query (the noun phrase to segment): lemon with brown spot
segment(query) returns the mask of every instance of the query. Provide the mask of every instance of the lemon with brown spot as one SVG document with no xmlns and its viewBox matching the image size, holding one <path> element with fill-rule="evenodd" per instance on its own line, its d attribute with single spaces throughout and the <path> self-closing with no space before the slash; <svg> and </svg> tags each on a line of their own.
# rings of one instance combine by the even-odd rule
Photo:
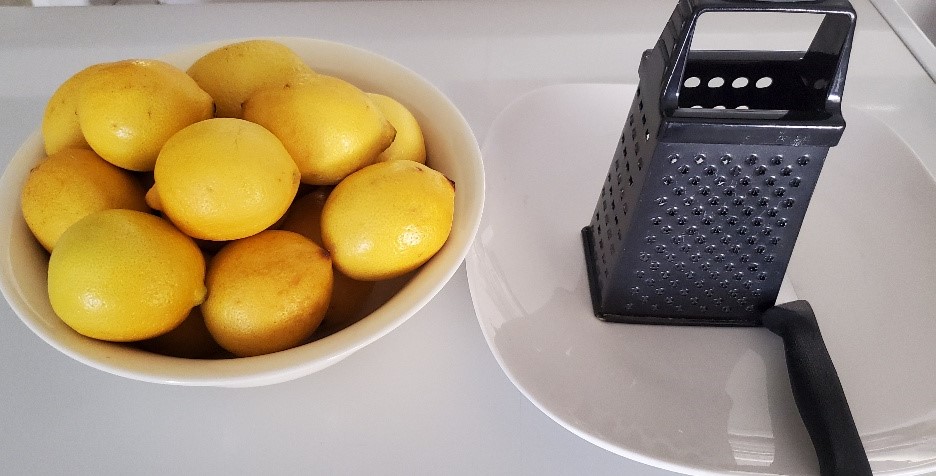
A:
<svg viewBox="0 0 936 476">
<path fill-rule="evenodd" d="M 424 136 L 418 121 L 409 109 L 392 97 L 374 93 L 368 94 L 397 132 L 391 145 L 377 156 L 377 161 L 400 160 L 409 160 L 421 163 L 426 163 L 426 150 Z"/>
<path fill-rule="evenodd" d="M 21 192 L 21 208 L 26 224 L 43 247 L 51 251 L 63 232 L 82 218 L 94 212 L 107 209 L 129 209 L 141 211 L 149 211 L 144 199 L 144 189 L 131 174 L 105 161 L 89 149 L 65 149 L 46 158 L 29 172 Z"/>
<path fill-rule="evenodd" d="M 161 211 L 187 235 L 200 239 L 218 241 L 233 240 L 253 235 L 271 226 L 283 216 L 297 193 L 300 176 L 297 166 L 280 141 L 271 133 L 261 126 L 244 120 L 231 118 L 217 118 L 196 123 L 180 131 L 169 139 L 160 152 L 154 168 L 154 186 L 147 194 L 148 203 Z"/>
<path fill-rule="evenodd" d="M 244 104 L 243 118 L 267 128 L 281 140 L 298 165 L 304 183 L 315 185 L 334 185 L 351 173 L 374 162 L 379 154 L 391 144 L 396 133 L 394 129 L 367 94 L 348 82 L 332 76 L 319 74 L 312 76 L 304 76 L 280 88 L 264 89 L 251 96 Z"/>
<path fill-rule="evenodd" d="M 174 133 L 191 124 L 212 117 L 213 105 L 211 96 L 200 88 L 195 81 L 182 70 L 159 60 L 124 60 L 99 66 L 88 72 L 82 81 L 78 90 L 77 114 L 81 131 L 88 144 L 104 159 L 122 168 L 137 171 L 151 171 L 161 147 Z"/>
<path fill-rule="evenodd" d="M 351 278 L 372 281 L 394 278 L 413 270 L 425 263 L 443 246 L 451 230 L 454 213 L 454 185 L 441 173 L 419 163 L 405 160 L 375 163 L 352 174 L 336 186 L 329 196 L 322 212 L 322 238 L 338 269 Z"/>
<path fill-rule="evenodd" d="M 194 306 L 199 305 L 205 298 L 205 262 L 201 252 L 192 240 L 163 219 L 147 213 L 131 210 L 113 209 L 92 213 L 67 229 L 61 236 L 51 254 L 48 271 L 48 292 L 52 308 L 65 323 L 81 334 L 97 339 L 124 342 L 148 339 L 167 333 L 183 322 Z"/>
<path fill-rule="evenodd" d="M 242 357 L 261 355 L 289 349 L 305 342 L 320 324 L 328 306 L 333 284 L 331 259 L 326 251 L 308 239 L 296 233 L 280 230 L 267 230 L 253 236 L 229 243 L 211 259 L 207 274 L 208 299 L 201 305 L 206 325 L 215 340 L 229 352 Z"/>
</svg>

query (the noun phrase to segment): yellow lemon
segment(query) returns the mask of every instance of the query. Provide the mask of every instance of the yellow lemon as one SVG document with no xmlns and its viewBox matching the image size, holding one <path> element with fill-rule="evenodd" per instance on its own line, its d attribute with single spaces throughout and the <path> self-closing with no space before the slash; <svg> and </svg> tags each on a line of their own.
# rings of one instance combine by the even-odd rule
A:
<svg viewBox="0 0 936 476">
<path fill-rule="evenodd" d="M 159 195 L 155 187 L 155 180 L 154 182 L 145 194 L 144 198 L 147 205 L 153 209 L 156 210 L 162 211 L 162 203 Z"/>
<path fill-rule="evenodd" d="M 338 269 L 349 277 L 360 280 L 381 280 L 397 277 L 415 269 L 430 259 L 442 246 L 450 234 L 454 212 L 454 186 L 444 175 L 422 164 L 410 161 L 388 161 L 371 165 L 349 176 L 335 187 L 329 196 L 322 212 L 322 238 Z"/>
<path fill-rule="evenodd" d="M 423 133 L 415 116 L 403 105 L 391 97 L 370 92 L 369 96 L 378 107 L 396 131 L 396 136 L 390 146 L 378 155 L 377 161 L 400 160 L 409 160 L 421 163 L 426 163 L 426 151 Z"/>
<path fill-rule="evenodd" d="M 80 84 L 77 109 L 79 125 L 85 139 L 100 156 L 119 167 L 136 171 L 152 171 L 159 150 L 170 136 L 190 124 L 212 117 L 213 105 L 211 96 L 199 88 L 195 81 L 184 72 L 164 62 L 153 60 L 126 60 L 100 66 L 89 72 Z"/>
<path fill-rule="evenodd" d="M 330 188 L 318 187 L 298 198 L 291 204 L 281 224 L 280 229 L 291 231 L 302 235 L 323 247 L 321 235 L 321 211 L 330 192 Z"/>
<path fill-rule="evenodd" d="M 74 223 L 95 211 L 118 208 L 148 211 L 144 198 L 144 189 L 129 173 L 105 161 L 92 151 L 85 149 L 65 149 L 48 157 L 29 172 L 21 192 L 21 207 L 24 218 L 29 228 L 42 246 L 51 252 L 62 233 Z"/>
<path fill-rule="evenodd" d="M 349 277 L 333 267 L 334 280 L 332 296 L 328 309 L 320 328 L 328 334 L 332 334 L 349 326 L 364 317 L 362 311 L 375 286 L 375 282 L 357 280 Z"/>
<path fill-rule="evenodd" d="M 172 330 L 162 335 L 140 342 L 139 347 L 148 351 L 168 356 L 192 359 L 201 359 L 218 358 L 224 356 L 227 352 L 216 343 L 208 330 L 203 317 L 200 306 L 196 306 L 182 323 Z"/>
<path fill-rule="evenodd" d="M 155 185 L 147 195 L 149 203 L 163 212 L 181 230 L 194 238 L 219 241 L 239 239 L 255 234 L 269 227 L 282 217 L 295 197 L 299 184 L 299 172 L 295 163 L 280 141 L 271 133 L 259 125 L 235 118 L 218 118 L 199 122 L 187 127 L 171 137 L 162 148 L 155 165 L 154 174 Z"/>
<path fill-rule="evenodd" d="M 297 54 L 283 44 L 268 40 L 249 40 L 227 45 L 212 51 L 198 59 L 187 71 L 200 87 L 212 96 L 217 106 L 215 116 L 240 118 L 242 114 L 242 103 L 257 90 L 274 87 L 281 87 L 299 74 L 313 74 L 312 69 L 307 66 Z"/>
<path fill-rule="evenodd" d="M 126 342 L 147 339 L 166 333 L 180 324 L 194 307 L 204 300 L 206 289 L 204 284 L 205 266 L 203 255 L 193 241 L 166 221 L 151 214 L 132 210 L 113 209 L 95 212 L 74 224 L 63 233 L 51 254 L 48 272 L 48 291 L 52 308 L 65 323 L 84 336 L 105 340 Z"/>
<path fill-rule="evenodd" d="M 334 269 L 334 276 L 333 289 L 329 306 L 321 327 L 329 329 L 333 332 L 344 328 L 353 323 L 360 316 L 360 312 L 368 296 L 374 288 L 374 282 L 355 280 Z M 321 237 L 321 212 L 329 193 L 329 189 L 319 188 L 297 199 L 290 208 L 282 222 L 281 229 L 298 233 L 313 241 L 320 246 L 324 246 Z"/>
<path fill-rule="evenodd" d="M 202 307 L 206 325 L 217 342 L 228 351 L 241 357 L 265 354 L 285 350 L 304 343 L 320 324 L 328 306 L 333 283 L 331 260 L 327 252 L 307 238 L 293 232 L 278 230 L 266 230 L 256 235 L 229 243 L 211 259 L 207 274 L 208 297 Z"/>
<path fill-rule="evenodd" d="M 46 154 L 52 155 L 66 148 L 91 148 L 81 131 L 77 113 L 79 88 L 89 73 L 101 65 L 95 65 L 78 72 L 69 78 L 58 87 L 47 103 L 44 113 L 41 126 Z"/>
<path fill-rule="evenodd" d="M 304 183 L 316 185 L 333 185 L 351 173 L 375 161 L 377 156 L 392 143 L 396 131 L 368 96 L 355 86 L 338 78 L 320 74 L 313 76 L 305 76 L 282 87 L 257 91 L 244 103 L 243 118 L 268 128 L 281 140 L 298 165 Z"/>
</svg>

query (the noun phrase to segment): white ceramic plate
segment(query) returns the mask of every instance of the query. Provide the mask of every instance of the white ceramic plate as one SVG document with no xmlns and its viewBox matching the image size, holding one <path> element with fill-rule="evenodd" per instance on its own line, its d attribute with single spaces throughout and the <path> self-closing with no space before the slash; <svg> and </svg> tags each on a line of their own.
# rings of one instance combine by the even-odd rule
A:
<svg viewBox="0 0 936 476">
<path fill-rule="evenodd" d="M 817 474 L 815 455 L 792 398 L 780 339 L 765 329 L 648 326 L 605 323 L 593 317 L 579 232 L 591 216 L 635 91 L 628 85 L 559 85 L 535 91 L 515 100 L 494 122 L 483 147 L 487 178 L 487 209 L 467 263 L 471 294 L 483 332 L 496 358 L 515 385 L 543 411 L 576 434 L 617 454 L 665 469 L 696 474 Z M 831 149 L 807 215 L 787 276 L 797 295 L 813 304 L 875 474 L 921 474 L 936 470 L 936 255 L 931 248 L 936 231 L 936 181 L 897 135 L 867 113 L 846 108 L 847 129 L 840 145 Z"/>
<path fill-rule="evenodd" d="M 52 311 L 46 293 L 47 255 L 32 237 L 19 210 L 19 192 L 30 169 L 44 157 L 41 133 L 33 134 L 10 161 L 0 180 L 0 288 L 14 310 L 28 327 L 49 344 L 75 359 L 102 370 L 126 377 L 158 383 L 239 387 L 271 384 L 304 376 L 332 365 L 396 328 L 428 302 L 446 283 L 462 263 L 477 230 L 484 199 L 484 178 L 479 148 L 470 128 L 455 106 L 437 89 L 416 73 L 384 57 L 344 44 L 304 38 L 273 38 L 292 49 L 318 72 L 340 76 L 367 91 L 390 95 L 408 107 L 418 119 L 425 134 L 430 166 L 442 172 L 458 186 L 452 232 L 444 247 L 409 280 L 379 285 L 374 293 L 386 297 L 396 291 L 386 302 L 376 303 L 374 312 L 346 329 L 308 344 L 284 351 L 257 357 L 203 361 L 166 357 L 123 345 L 86 338 L 67 327 Z M 232 41 L 221 41 L 197 45 L 164 57 L 165 61 L 184 69 L 205 53 Z"/>
</svg>

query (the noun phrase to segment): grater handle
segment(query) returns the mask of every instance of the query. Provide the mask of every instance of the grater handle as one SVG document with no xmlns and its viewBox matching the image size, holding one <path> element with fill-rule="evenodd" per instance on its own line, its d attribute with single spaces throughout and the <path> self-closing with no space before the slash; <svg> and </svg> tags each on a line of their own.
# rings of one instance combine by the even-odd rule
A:
<svg viewBox="0 0 936 476">
<path fill-rule="evenodd" d="M 824 109 L 830 113 L 839 113 L 857 15 L 849 0 L 679 0 L 667 26 L 658 42 L 663 51 L 667 69 L 660 93 L 660 109 L 670 115 L 677 107 L 679 92 L 689 56 L 691 44 L 699 17 L 706 12 L 767 12 L 790 13 L 819 13 L 825 15 L 804 57 L 806 67 L 828 82 Z"/>
<path fill-rule="evenodd" d="M 842 387 L 829 353 L 823 341 L 817 321 L 808 301 L 800 300 L 773 307 L 763 314 L 763 325 L 783 339 L 790 382 L 798 409 L 815 448 L 822 476 L 859 476 L 872 474 L 868 460 Z"/>
</svg>

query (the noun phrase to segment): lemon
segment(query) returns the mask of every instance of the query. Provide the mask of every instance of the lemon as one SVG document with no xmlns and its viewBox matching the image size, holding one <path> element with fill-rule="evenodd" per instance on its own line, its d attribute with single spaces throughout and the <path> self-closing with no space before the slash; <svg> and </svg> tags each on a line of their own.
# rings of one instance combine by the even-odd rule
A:
<svg viewBox="0 0 936 476">
<path fill-rule="evenodd" d="M 194 238 L 219 241 L 239 239 L 255 234 L 269 227 L 282 217 L 296 195 L 300 178 L 298 168 L 280 141 L 271 133 L 259 125 L 235 118 L 217 118 L 199 122 L 187 127 L 171 137 L 162 148 L 155 165 L 154 174 L 155 185 L 147 195 L 150 204 L 163 212 L 181 230 Z"/>
<path fill-rule="evenodd" d="M 206 291 L 204 283 L 205 263 L 201 252 L 192 240 L 163 219 L 147 213 L 131 210 L 112 209 L 95 212 L 75 223 L 63 233 L 51 254 L 48 272 L 48 291 L 52 308 L 65 323 L 81 334 L 97 339 L 126 342 L 147 339 L 166 333 L 180 324 L 195 306 L 203 301 Z"/>
<path fill-rule="evenodd" d="M 223 357 L 227 353 L 216 343 L 208 330 L 203 317 L 200 306 L 196 306 L 182 323 L 172 330 L 162 335 L 140 342 L 139 347 L 148 351 L 168 356 L 192 359 L 203 359 Z"/>
<path fill-rule="evenodd" d="M 377 161 L 400 160 L 409 160 L 421 163 L 426 163 L 426 151 L 424 137 L 417 119 L 406 107 L 396 100 L 390 97 L 370 92 L 369 96 L 396 130 L 396 135 L 390 146 L 378 155 Z"/>
<path fill-rule="evenodd" d="M 26 224 L 43 247 L 51 252 L 62 233 L 74 223 L 95 211 L 118 208 L 148 211 L 144 198 L 144 191 L 141 185 L 127 172 L 105 161 L 89 149 L 65 149 L 48 157 L 29 172 L 21 192 L 21 207 Z"/>
<path fill-rule="evenodd" d="M 351 278 L 333 267 L 333 273 L 334 277 L 333 290 L 330 303 L 320 328 L 329 334 L 339 331 L 355 323 L 363 317 L 362 312 L 369 296 L 373 293 L 376 283 L 372 281 L 362 281 Z"/>
<path fill-rule="evenodd" d="M 198 59 L 187 71 L 200 87 L 212 96 L 217 106 L 215 116 L 240 118 L 242 114 L 242 103 L 252 94 L 258 90 L 273 87 L 282 87 L 290 80 L 300 74 L 313 74 L 312 70 L 291 49 L 277 42 L 268 40 L 250 40 L 227 45 L 212 51 Z"/>
<path fill-rule="evenodd" d="M 315 185 L 333 185 L 351 173 L 374 162 L 379 154 L 391 144 L 396 132 L 367 94 L 348 82 L 335 77 L 320 74 L 313 76 L 303 76 L 283 87 L 259 90 L 244 103 L 243 118 L 268 128 L 281 140 L 296 162 L 302 175 L 302 182 Z"/>
<path fill-rule="evenodd" d="M 322 211 L 322 238 L 338 269 L 351 278 L 371 281 L 395 278 L 415 269 L 431 258 L 442 246 L 450 234 L 454 212 L 454 186 L 443 174 L 417 162 L 407 161 L 389 161 L 376 163 L 353 173 L 336 186 L 329 196 Z"/>
<path fill-rule="evenodd" d="M 320 324 L 328 306 L 333 283 L 331 260 L 327 252 L 310 240 L 296 233 L 279 230 L 266 230 L 256 235 L 229 243 L 216 254 L 210 262 L 207 274 L 208 298 L 202 306 L 205 322 L 214 339 L 228 351 L 240 357 L 261 355 L 288 349 L 306 341 Z"/>
<path fill-rule="evenodd" d="M 77 111 L 80 128 L 89 145 L 104 159 L 122 168 L 137 171 L 152 171 L 159 150 L 171 135 L 192 123 L 212 117 L 213 105 L 211 96 L 199 88 L 195 81 L 184 72 L 166 63 L 155 60 L 126 60 L 102 65 L 87 73 L 79 86 Z"/>
<path fill-rule="evenodd" d="M 50 98 L 45 108 L 41 126 L 46 154 L 52 155 L 66 148 L 91 148 L 81 131 L 77 113 L 79 88 L 89 73 L 101 65 L 95 65 L 78 72 L 69 78 L 59 86 Z"/>
<path fill-rule="evenodd" d="M 333 289 L 329 306 L 322 323 L 321 327 L 336 331 L 342 329 L 353 323 L 374 287 L 374 283 L 369 281 L 360 281 L 351 278 L 334 269 Z M 297 199 L 289 209 L 281 225 L 281 229 L 298 233 L 308 238 L 320 246 L 324 246 L 321 237 L 321 212 L 330 190 L 321 187 Z"/>
<path fill-rule="evenodd" d="M 147 205 L 153 209 L 156 210 L 162 211 L 163 206 L 159 195 L 155 187 L 155 179 L 153 183 L 145 194 L 144 199 Z"/>
<path fill-rule="evenodd" d="M 330 188 L 319 187 L 297 198 L 291 205 L 283 219 L 280 229 L 296 232 L 304 236 L 319 245 L 323 246 L 321 235 L 321 211 L 330 192 Z"/>
</svg>

